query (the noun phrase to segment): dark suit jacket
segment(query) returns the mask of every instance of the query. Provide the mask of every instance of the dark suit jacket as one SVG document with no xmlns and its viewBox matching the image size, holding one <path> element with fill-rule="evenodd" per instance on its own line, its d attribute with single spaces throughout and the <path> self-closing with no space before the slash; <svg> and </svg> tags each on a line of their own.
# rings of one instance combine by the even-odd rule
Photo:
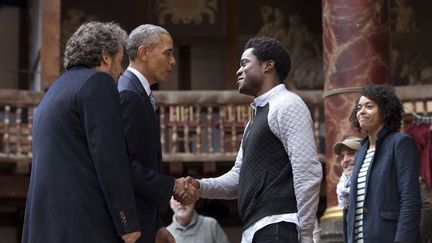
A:
<svg viewBox="0 0 432 243">
<path fill-rule="evenodd" d="M 405 134 L 397 132 L 390 132 L 388 129 L 384 128 L 379 132 L 374 155 L 366 178 L 366 185 L 363 218 L 363 231 L 365 243 L 382 243 L 393 242 L 416 243 L 421 242 L 419 227 L 420 219 L 421 201 L 419 189 L 418 174 L 418 153 L 415 142 L 412 138 Z M 368 137 L 364 139 L 361 147 L 356 154 L 355 165 L 351 179 L 352 179 L 350 190 L 347 223 L 348 242 L 354 242 L 355 205 L 357 194 L 357 178 L 363 161 L 367 152 L 369 145 Z"/>
<path fill-rule="evenodd" d="M 123 121 L 133 176 L 133 180 L 136 194 L 136 203 L 142 227 L 142 235 L 138 242 L 147 243 L 153 243 L 156 231 L 163 226 L 159 216 L 159 206 L 168 206 L 169 202 L 174 186 L 174 178 L 162 174 L 162 160 L 159 125 L 157 119 L 149 98 L 138 78 L 131 72 L 126 70 L 119 80 L 118 87 L 120 94 Z"/>
<path fill-rule="evenodd" d="M 107 73 L 88 68 L 80 67 L 67 71 L 56 80 L 45 95 L 35 111 L 33 125 L 33 160 L 25 216 L 22 242 L 43 243 L 86 242 L 90 243 L 99 242 L 117 243 L 122 241 L 119 235 L 139 230 L 139 221 L 134 200 L 134 194 L 120 114 L 119 98 L 114 81 Z"/>
</svg>

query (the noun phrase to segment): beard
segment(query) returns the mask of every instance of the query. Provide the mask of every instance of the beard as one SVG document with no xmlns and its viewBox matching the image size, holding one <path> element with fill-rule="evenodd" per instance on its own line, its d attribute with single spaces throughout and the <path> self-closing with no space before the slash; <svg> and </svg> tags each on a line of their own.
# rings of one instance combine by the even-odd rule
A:
<svg viewBox="0 0 432 243">
<path fill-rule="evenodd" d="M 249 77 L 251 78 L 245 79 L 240 83 L 238 90 L 239 88 L 239 93 L 251 96 L 256 97 L 259 89 L 261 88 L 262 82 L 261 80 L 253 78 Z"/>
<path fill-rule="evenodd" d="M 193 209 L 194 208 L 189 207 L 184 208 L 178 209 L 175 213 L 176 216 L 180 218 L 184 218 L 189 216 L 192 213 Z"/>
</svg>

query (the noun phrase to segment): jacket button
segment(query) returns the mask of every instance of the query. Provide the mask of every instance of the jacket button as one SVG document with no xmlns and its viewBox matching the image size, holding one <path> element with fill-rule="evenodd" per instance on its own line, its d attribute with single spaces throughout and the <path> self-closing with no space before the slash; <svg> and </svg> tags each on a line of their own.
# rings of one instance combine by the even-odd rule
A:
<svg viewBox="0 0 432 243">
<path fill-rule="evenodd" d="M 368 212 L 368 208 L 365 207 L 363 210 L 366 215 Z"/>
<path fill-rule="evenodd" d="M 125 223 L 126 225 L 127 222 L 126 215 L 124 211 L 120 211 L 119 215 L 120 213 L 120 217 L 124 224 Z"/>
</svg>

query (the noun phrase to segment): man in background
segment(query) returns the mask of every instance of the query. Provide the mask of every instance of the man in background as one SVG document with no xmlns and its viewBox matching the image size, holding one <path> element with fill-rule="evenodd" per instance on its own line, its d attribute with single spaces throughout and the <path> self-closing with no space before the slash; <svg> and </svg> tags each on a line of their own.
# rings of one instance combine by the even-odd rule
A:
<svg viewBox="0 0 432 243">
<path fill-rule="evenodd" d="M 203 242 L 208 243 L 229 243 L 228 237 L 215 219 L 210 217 L 206 217 L 198 214 L 194 209 L 195 203 L 187 205 L 183 205 L 177 201 L 173 198 L 171 198 L 170 205 L 174 213 L 172 219 L 173 221 L 167 228 L 171 233 L 174 237 L 177 243 Z"/>
<path fill-rule="evenodd" d="M 347 225 L 346 216 L 348 208 L 349 202 L 349 195 L 351 179 L 351 174 L 354 167 L 355 159 L 355 155 L 357 151 L 360 147 L 361 139 L 357 137 L 353 136 L 348 136 L 337 143 L 333 146 L 333 150 L 337 157 L 337 161 L 342 168 L 342 173 L 338 183 L 336 189 L 337 198 L 339 207 L 343 209 L 343 227 L 344 241 L 347 242 Z"/>
<path fill-rule="evenodd" d="M 334 145 L 333 150 L 337 157 L 337 161 L 341 166 L 343 170 L 339 181 L 337 185 L 337 190 L 336 188 L 338 203 L 342 209 L 346 210 L 348 206 L 349 195 L 350 185 L 350 179 L 352 171 L 354 167 L 355 155 L 360 146 L 361 139 L 357 137 L 353 136 L 348 136 L 339 142 Z"/>
</svg>

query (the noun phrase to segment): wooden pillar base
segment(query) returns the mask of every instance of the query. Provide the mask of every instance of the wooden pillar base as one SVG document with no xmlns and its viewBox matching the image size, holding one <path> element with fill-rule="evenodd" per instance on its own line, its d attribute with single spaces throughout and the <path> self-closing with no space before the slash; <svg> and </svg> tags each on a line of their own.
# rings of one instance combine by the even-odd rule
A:
<svg viewBox="0 0 432 243">
<path fill-rule="evenodd" d="M 344 243 L 343 234 L 343 210 L 339 207 L 335 206 L 326 209 L 323 216 L 321 218 L 321 225 L 320 223 L 321 231 L 321 238 L 320 243 Z"/>
</svg>

